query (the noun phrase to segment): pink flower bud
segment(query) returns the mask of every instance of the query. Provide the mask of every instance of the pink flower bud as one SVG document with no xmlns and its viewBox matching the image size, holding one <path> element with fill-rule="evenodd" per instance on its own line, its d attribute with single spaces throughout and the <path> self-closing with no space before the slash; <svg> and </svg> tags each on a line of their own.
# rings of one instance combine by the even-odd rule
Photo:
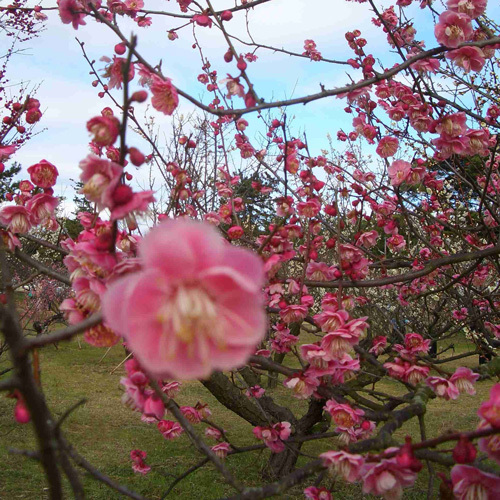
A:
<svg viewBox="0 0 500 500">
<path fill-rule="evenodd" d="M 156 418 L 161 421 L 165 413 L 165 408 L 163 402 L 156 395 L 152 395 L 146 399 L 144 405 L 144 409 L 143 413 L 147 416 L 151 416 Z"/>
<path fill-rule="evenodd" d="M 232 19 L 233 15 L 231 11 L 227 10 L 225 11 L 223 11 L 221 15 L 221 19 L 224 21 L 229 21 Z"/>
<path fill-rule="evenodd" d="M 469 440 L 466 436 L 461 436 L 454 449 L 452 455 L 456 463 L 461 464 L 471 463 L 475 460 L 477 453 L 475 446 Z"/>
<path fill-rule="evenodd" d="M 147 91 L 143 90 L 139 91 L 137 91 L 132 94 L 131 98 L 131 102 L 136 102 L 140 103 L 145 102 L 148 96 L 148 95 Z"/>
<path fill-rule="evenodd" d="M 238 60 L 237 64 L 237 68 L 241 71 L 245 71 L 247 67 L 247 64 L 243 58 L 244 57 L 239 57 Z"/>
<path fill-rule="evenodd" d="M 21 399 L 18 399 L 18 400 L 15 407 L 14 413 L 14 417 L 17 422 L 21 424 L 29 423 L 30 419 L 30 414 L 24 403 Z"/>
<path fill-rule="evenodd" d="M 129 157 L 132 164 L 138 167 L 142 165 L 145 161 L 145 155 L 140 152 L 137 148 L 133 147 L 132 147 L 130 148 L 129 149 Z"/>
<path fill-rule="evenodd" d="M 115 45 L 114 49 L 115 53 L 119 55 L 123 55 L 126 51 L 126 44 L 122 42 L 116 45 Z"/>
<path fill-rule="evenodd" d="M 124 184 L 118 185 L 113 194 L 113 202 L 117 205 L 122 205 L 128 202 L 132 198 L 133 194 L 132 190 L 129 186 Z"/>
</svg>

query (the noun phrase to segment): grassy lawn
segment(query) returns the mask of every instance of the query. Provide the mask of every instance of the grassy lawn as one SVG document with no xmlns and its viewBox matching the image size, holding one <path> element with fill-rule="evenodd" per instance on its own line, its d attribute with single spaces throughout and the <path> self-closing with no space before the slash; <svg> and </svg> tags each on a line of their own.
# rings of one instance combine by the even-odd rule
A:
<svg viewBox="0 0 500 500">
<path fill-rule="evenodd" d="M 185 435 L 174 441 L 165 441 L 154 426 L 141 422 L 140 415 L 123 406 L 120 401 L 122 393 L 119 381 L 124 372 L 122 368 L 110 373 L 123 360 L 124 352 L 122 346 L 115 346 L 103 361 L 99 362 L 105 351 L 82 344 L 82 348 L 75 342 L 59 344 L 59 350 L 50 345 L 41 351 L 42 382 L 50 406 L 57 417 L 82 398 L 87 398 L 87 402 L 76 410 L 65 422 L 63 428 L 69 440 L 81 454 L 106 475 L 151 498 L 161 498 L 173 478 L 197 462 L 201 456 L 194 449 Z M 38 464 L 30 459 L 8 453 L 9 448 L 34 450 L 36 446 L 30 425 L 17 425 L 13 419 L 13 400 L 1 397 L 0 405 L 0 498 L 39 499 L 48 498 L 45 481 Z M 488 381 L 477 384 L 478 397 L 462 396 L 456 401 L 433 400 L 429 405 L 426 421 L 428 438 L 448 430 L 472 429 L 478 422 L 476 411 L 480 401 L 487 397 L 493 382 Z M 208 403 L 213 413 L 213 420 L 224 425 L 230 439 L 238 445 L 255 444 L 250 425 L 221 406 L 200 383 L 184 383 L 178 399 L 179 403 L 194 406 L 199 400 Z M 232 489 L 226 486 L 210 465 L 189 476 L 174 489 L 168 498 L 187 499 L 214 499 L 231 493 Z M 259 485 L 260 471 L 267 461 L 269 450 L 228 457 L 227 463 L 236 476 L 249 485 Z M 88 498 L 109 500 L 123 497 L 83 473 L 83 479 Z M 129 451 L 136 448 L 144 449 L 148 454 L 147 462 L 154 469 L 145 477 L 135 474 L 130 467 Z M 363 497 L 360 488 L 335 484 L 335 498 L 357 499 Z M 300 414 L 303 403 L 295 399 L 280 385 L 274 392 L 277 400 L 291 405 Z M 310 442 L 305 444 L 302 451 L 312 455 L 335 447 L 335 439 L 328 442 Z M 422 473 L 422 478 L 405 494 L 405 498 L 425 498 L 426 474 Z M 407 433 L 419 439 L 418 422 L 412 421 L 408 426 L 398 431 L 396 437 L 403 438 Z M 393 393 L 400 391 L 397 382 L 385 381 L 376 388 Z M 281 498 L 303 498 L 300 487 Z M 478 362 L 476 356 L 454 364 L 472 366 Z M 467 349 L 467 344 L 463 343 L 456 348 L 456 354 Z M 302 456 L 299 464 L 310 460 Z M 6 365 L 0 362 L 0 370 Z"/>
</svg>

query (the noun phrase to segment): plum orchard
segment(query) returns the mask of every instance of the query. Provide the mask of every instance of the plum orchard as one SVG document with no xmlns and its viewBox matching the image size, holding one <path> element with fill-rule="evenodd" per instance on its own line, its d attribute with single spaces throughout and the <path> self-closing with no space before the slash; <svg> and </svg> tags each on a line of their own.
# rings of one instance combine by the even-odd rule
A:
<svg viewBox="0 0 500 500">
<path fill-rule="evenodd" d="M 400 498 L 427 462 L 431 498 L 435 463 L 451 469 L 440 477 L 442 498 L 494 499 L 500 497 L 500 481 L 494 471 L 500 456 L 500 385 L 494 385 L 488 400 L 478 404 L 479 425 L 466 431 L 425 438 L 426 405 L 434 398 L 454 399 L 475 394 L 475 384 L 500 374 L 495 348 L 500 338 L 499 295 L 500 216 L 498 51 L 500 47 L 499 27 L 488 15 L 487 0 L 448 0 L 447 4 L 401 0 L 384 8 L 369 0 L 357 1 L 387 42 L 386 52 L 372 53 L 370 42 L 355 25 L 345 35 L 345 59 L 330 60 L 312 38 L 304 41 L 303 52 L 259 44 L 251 35 L 253 14 L 272 0 L 238 1 L 217 11 L 210 1 L 171 0 L 168 11 L 152 11 L 140 0 L 98 2 L 59 0 L 57 8 L 61 21 L 83 31 L 93 22 L 115 34 L 117 44 L 104 54 L 105 70 L 100 74 L 81 43 L 100 97 L 109 98 L 109 107 L 87 121 L 91 153 L 79 163 L 81 190 L 92 210 L 77 214 L 83 229 L 76 238 L 41 244 L 64 255 L 67 275 L 25 254 L 22 245 L 36 226 L 57 230 L 55 186 L 59 169 L 48 158 L 26 168 L 18 189 L 8 191 L 0 216 L 3 238 L 1 327 L 12 359 L 13 374 L 0 382 L 17 400 L 14 417 L 21 423 L 31 420 L 40 443 L 36 455 L 45 471 L 52 499 L 62 497 L 62 475 L 66 475 L 77 499 L 85 496 L 75 464 L 130 498 L 144 498 L 101 474 L 72 448 L 34 379 L 30 358 L 33 349 L 83 333 L 86 341 L 98 348 L 124 342 L 128 351 L 123 401 L 158 428 L 158 439 L 172 440 L 187 433 L 202 459 L 172 483 L 171 488 L 196 469 L 211 463 L 234 490 L 234 498 L 266 498 L 301 484 L 307 498 L 330 499 L 341 481 L 361 484 L 364 492 L 390 499 Z M 26 338 L 18 320 L 7 256 L 72 287 L 72 295 L 60 304 L 71 326 L 34 338 Z M 265 101 L 253 74 L 266 50 L 350 73 L 348 85 L 280 101 Z M 205 86 L 207 99 L 201 101 L 183 90 L 161 66 L 141 51 L 141 42 L 154 22 L 167 24 L 168 43 L 191 36 L 200 56 L 201 72 L 184 76 Z M 344 99 L 346 119 L 329 153 L 315 154 L 305 135 L 297 138 L 286 116 L 289 107 L 323 99 Z M 227 438 L 223 421 L 211 422 L 208 405 L 180 406 L 174 401 L 184 379 L 197 379 L 229 410 L 252 425 L 257 445 L 242 447 L 239 436 Z M 2 162 L 12 161 L 29 125 L 41 119 L 40 102 L 29 97 L 5 102 L 0 152 Z M 159 114 L 171 115 L 188 101 L 205 114 L 195 127 L 179 123 L 169 148 L 160 147 L 153 129 L 137 121 L 134 108 L 146 102 Z M 231 455 L 269 448 L 269 460 L 260 485 L 250 488 L 232 471 Z M 2 6 L 2 22 L 22 33 L 56 7 Z M 133 182 L 135 167 L 157 169 L 162 188 L 140 190 Z M 205 29 L 217 33 L 223 47 L 218 60 L 209 60 L 197 38 Z M 300 415 L 282 403 L 273 389 L 281 375 L 290 394 L 304 402 Z M 297 466 L 303 443 L 314 440 L 327 442 L 332 449 Z M 414 418 L 420 422 L 421 440 L 400 442 L 393 434 Z M 131 451 L 132 470 L 148 477 L 147 450 Z M 435 27 L 425 44 L 411 16 L 416 13 Z M 455 356 L 445 345 L 466 335 L 474 348 Z M 129 145 L 127 134 L 132 127 L 147 141 L 148 152 Z M 122 30 L 123 21 L 136 22 L 139 35 L 127 39 Z M 246 32 L 231 29 L 237 15 L 246 18 Z M 389 379 L 399 386 L 396 397 L 381 386 Z M 361 154 L 361 144 L 373 145 L 374 158 Z M 250 138 L 251 131 L 265 125 L 261 140 Z M 142 238 L 145 217 L 156 226 Z M 250 124 L 252 115 L 260 117 L 260 125 Z M 240 156 L 242 169 L 232 167 Z M 455 367 L 464 359 L 470 367 Z"/>
</svg>

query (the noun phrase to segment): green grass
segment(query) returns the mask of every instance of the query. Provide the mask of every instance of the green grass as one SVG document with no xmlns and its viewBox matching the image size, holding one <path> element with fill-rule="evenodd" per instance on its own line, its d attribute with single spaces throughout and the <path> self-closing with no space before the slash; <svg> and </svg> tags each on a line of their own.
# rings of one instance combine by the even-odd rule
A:
<svg viewBox="0 0 500 500">
<path fill-rule="evenodd" d="M 56 418 L 82 398 L 87 398 L 87 402 L 76 410 L 64 423 L 63 428 L 68 439 L 83 456 L 104 473 L 150 498 L 161 498 L 174 477 L 196 463 L 202 456 L 193 449 L 186 435 L 174 441 L 165 441 L 154 426 L 141 422 L 140 415 L 122 405 L 119 380 L 124 372 L 123 368 L 110 373 L 124 358 L 124 348 L 115 345 L 103 361 L 99 362 L 105 351 L 82 344 L 82 348 L 75 342 L 59 344 L 59 350 L 50 345 L 41 351 L 42 383 L 50 406 Z M 36 445 L 31 426 L 16 424 L 13 419 L 13 400 L 0 397 L 0 498 L 19 499 L 39 499 L 48 498 L 45 481 L 39 465 L 34 460 L 8 453 L 9 448 L 35 450 Z M 472 429 L 478 422 L 476 411 L 480 401 L 488 397 L 492 381 L 477 383 L 478 397 L 461 396 L 458 401 L 447 402 L 435 399 L 429 403 L 426 420 L 428 438 L 449 430 Z M 179 403 L 194 406 L 199 400 L 208 403 L 213 413 L 212 419 L 224 426 L 230 439 L 238 445 L 255 444 L 250 425 L 220 405 L 200 383 L 184 383 L 178 399 Z M 209 464 L 187 478 L 174 489 L 168 498 L 187 499 L 213 499 L 230 494 L 231 490 Z M 227 465 L 246 485 L 260 485 L 260 473 L 269 456 L 269 450 L 228 457 Z M 109 500 L 123 497 L 84 473 L 82 476 L 88 498 Z M 154 468 L 145 478 L 132 472 L 129 452 L 136 447 L 148 452 L 147 462 Z M 288 404 L 300 415 L 304 410 L 304 403 L 295 399 L 280 384 L 274 392 L 277 401 Z M 363 497 L 360 488 L 335 483 L 335 498 L 357 499 Z M 336 447 L 335 439 L 306 443 L 302 451 L 311 455 Z M 416 485 L 405 493 L 405 499 L 425 498 L 426 476 L 424 472 Z M 403 439 L 406 433 L 419 440 L 418 422 L 413 421 L 396 433 L 396 438 Z M 377 388 L 394 394 L 400 392 L 399 383 L 384 380 Z M 281 498 L 303 498 L 300 488 L 295 488 Z M 473 365 L 478 362 L 475 357 L 453 363 L 453 367 L 461 365 Z M 468 348 L 464 342 L 457 347 L 457 354 Z M 298 464 L 307 462 L 309 458 L 301 457 Z M 5 363 L 0 363 L 1 370 Z"/>
</svg>

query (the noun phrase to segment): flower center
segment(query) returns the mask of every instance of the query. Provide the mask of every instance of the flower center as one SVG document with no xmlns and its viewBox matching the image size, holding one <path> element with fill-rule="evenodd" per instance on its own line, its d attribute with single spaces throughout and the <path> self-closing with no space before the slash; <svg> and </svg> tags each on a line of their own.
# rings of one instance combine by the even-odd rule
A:
<svg viewBox="0 0 500 500">
<path fill-rule="evenodd" d="M 169 298 L 163 307 L 160 311 L 158 319 L 163 323 L 168 325 L 177 339 L 190 346 L 190 351 L 193 343 L 197 337 L 208 337 L 215 338 L 220 344 L 222 341 L 218 334 L 218 330 L 216 321 L 217 317 L 217 308 L 215 302 L 203 288 L 180 286 L 175 291 Z"/>
<path fill-rule="evenodd" d="M 462 38 L 463 36 L 463 31 L 459 26 L 455 25 L 451 25 L 447 27 L 446 26 L 445 32 L 448 37 L 453 40 L 458 40 Z"/>
<path fill-rule="evenodd" d="M 478 483 L 474 483 L 468 488 L 464 497 L 463 496 L 464 500 L 487 500 L 489 496 L 488 491 L 484 486 Z"/>
<path fill-rule="evenodd" d="M 334 416 L 335 423 L 340 426 L 345 428 L 349 428 L 353 426 L 354 425 L 354 421 L 352 417 L 346 412 L 343 411 L 338 413 Z"/>
</svg>

